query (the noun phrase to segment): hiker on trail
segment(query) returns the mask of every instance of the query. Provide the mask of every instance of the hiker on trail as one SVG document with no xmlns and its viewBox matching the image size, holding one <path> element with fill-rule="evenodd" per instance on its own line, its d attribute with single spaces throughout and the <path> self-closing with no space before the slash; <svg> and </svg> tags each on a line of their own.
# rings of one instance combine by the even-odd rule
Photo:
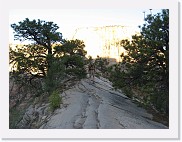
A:
<svg viewBox="0 0 182 142">
<path fill-rule="evenodd" d="M 89 76 L 89 77 L 91 81 L 93 81 L 94 84 L 95 69 L 95 65 L 93 61 L 89 64 L 88 68 Z"/>
</svg>

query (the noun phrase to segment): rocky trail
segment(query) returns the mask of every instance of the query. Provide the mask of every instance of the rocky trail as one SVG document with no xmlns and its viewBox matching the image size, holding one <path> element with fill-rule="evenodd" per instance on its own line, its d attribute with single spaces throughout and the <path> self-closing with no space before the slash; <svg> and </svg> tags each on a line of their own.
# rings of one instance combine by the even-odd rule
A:
<svg viewBox="0 0 182 142">
<path fill-rule="evenodd" d="M 71 88 L 60 94 L 63 99 L 63 103 L 60 108 L 54 111 L 54 113 L 48 116 L 43 116 L 42 119 L 46 117 L 46 121 L 40 125 L 39 129 L 168 129 L 168 127 L 160 123 L 153 121 L 153 116 L 144 109 L 138 106 L 134 103 L 120 91 L 115 91 L 112 86 L 111 82 L 103 78 L 99 78 L 95 77 L 95 83 L 91 83 L 90 79 L 84 79 Z"/>
</svg>

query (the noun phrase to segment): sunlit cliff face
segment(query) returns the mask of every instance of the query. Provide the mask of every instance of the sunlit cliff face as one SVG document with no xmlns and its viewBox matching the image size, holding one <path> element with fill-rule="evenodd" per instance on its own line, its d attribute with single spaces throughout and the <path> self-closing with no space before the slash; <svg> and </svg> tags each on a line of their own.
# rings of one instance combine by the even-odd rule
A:
<svg viewBox="0 0 182 142">
<path fill-rule="evenodd" d="M 98 57 L 96 56 L 113 59 L 117 61 L 117 62 L 121 61 L 120 56 L 123 53 L 125 53 L 124 48 L 119 45 L 118 42 L 124 39 L 128 39 L 131 40 L 132 35 L 136 34 L 134 28 L 127 26 L 123 26 L 117 25 L 115 26 L 111 26 L 97 27 L 79 28 L 76 30 L 74 36 L 73 34 L 73 39 L 79 39 L 84 41 L 86 47 L 85 48 L 86 52 L 87 50 L 87 56 L 91 56 L 94 58 Z"/>
</svg>

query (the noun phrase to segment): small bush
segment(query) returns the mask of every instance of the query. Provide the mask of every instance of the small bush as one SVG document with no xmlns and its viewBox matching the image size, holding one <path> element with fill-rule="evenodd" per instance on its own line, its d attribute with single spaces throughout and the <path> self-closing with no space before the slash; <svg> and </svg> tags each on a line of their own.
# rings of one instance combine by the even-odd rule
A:
<svg viewBox="0 0 182 142">
<path fill-rule="evenodd" d="M 131 98 L 133 97 L 133 93 L 131 87 L 128 87 L 126 86 L 122 88 L 123 93 L 128 97 Z"/>
<path fill-rule="evenodd" d="M 62 103 L 62 99 L 59 95 L 59 92 L 57 91 L 53 91 L 51 95 L 49 97 L 50 108 L 53 110 L 55 110 L 55 109 L 60 107 L 60 103 Z"/>
</svg>

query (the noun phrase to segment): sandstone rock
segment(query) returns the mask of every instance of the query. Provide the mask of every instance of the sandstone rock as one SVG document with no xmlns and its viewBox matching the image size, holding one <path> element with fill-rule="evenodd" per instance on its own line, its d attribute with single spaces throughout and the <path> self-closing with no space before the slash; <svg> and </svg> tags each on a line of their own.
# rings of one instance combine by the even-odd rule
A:
<svg viewBox="0 0 182 142">
<path fill-rule="evenodd" d="M 32 104 L 29 108 L 28 108 L 23 118 L 22 123 L 19 124 L 19 128 L 30 128 L 53 129 L 125 129 L 167 129 L 168 127 L 160 123 L 152 121 L 152 115 L 148 113 L 145 109 L 139 107 L 135 104 L 121 92 L 116 90 L 111 90 L 112 86 L 108 80 L 100 79 L 95 77 L 95 84 L 89 84 L 89 80 L 85 79 L 82 80 L 79 85 L 85 91 L 80 91 L 79 88 L 73 87 L 66 91 L 66 95 L 65 99 L 58 109 L 53 112 L 51 112 L 49 108 L 49 104 L 42 105 L 36 104 L 34 108 Z"/>
<path fill-rule="evenodd" d="M 121 92 L 116 90 L 112 90 L 111 84 L 108 80 L 100 79 L 95 77 L 95 84 L 89 84 L 89 80 L 83 79 L 80 83 L 80 88 L 84 90 L 80 92 L 79 87 L 76 88 L 75 86 L 70 89 L 66 91 L 67 97 L 63 102 L 63 106 L 69 104 L 65 107 L 56 110 L 45 125 L 40 128 L 47 129 L 125 129 L 123 128 L 132 129 L 167 129 L 166 125 L 152 121 L 152 115 L 148 113 L 145 109 L 139 107 L 135 104 L 127 97 Z"/>
<path fill-rule="evenodd" d="M 45 120 L 47 116 L 43 116 L 42 119 L 43 120 Z"/>
</svg>

